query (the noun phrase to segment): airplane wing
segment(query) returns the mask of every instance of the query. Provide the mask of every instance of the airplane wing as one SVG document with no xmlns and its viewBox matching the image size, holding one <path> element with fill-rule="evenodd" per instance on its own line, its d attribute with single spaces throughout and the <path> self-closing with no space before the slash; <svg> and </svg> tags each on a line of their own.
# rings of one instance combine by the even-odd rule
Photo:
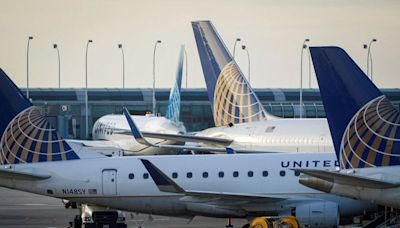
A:
<svg viewBox="0 0 400 228">
<path fill-rule="evenodd" d="M 50 175 L 44 175 L 34 174 L 17 171 L 12 170 L 8 169 L 0 169 L 0 179 L 2 178 L 6 178 L 22 180 L 35 181 L 39 180 L 43 180 L 47 179 L 51 177 Z"/>
<path fill-rule="evenodd" d="M 167 140 L 182 142 L 193 142 L 200 143 L 211 144 L 224 147 L 230 145 L 233 141 L 233 140 L 221 138 L 208 137 L 204 136 L 188 135 L 175 134 L 161 133 L 150 132 L 142 131 L 142 135 L 145 137 L 149 138 L 153 138 Z M 131 131 L 121 130 L 117 130 L 119 131 L 115 131 L 113 132 L 117 134 L 132 135 Z"/>
<path fill-rule="evenodd" d="M 259 201 L 261 200 L 271 202 L 281 201 L 287 199 L 270 195 L 253 194 L 249 194 L 226 192 L 203 191 L 185 190 L 170 178 L 150 161 L 145 159 L 140 159 L 160 191 L 181 194 L 192 197 L 201 198 L 205 198 L 209 200 L 226 200 L 249 201 Z"/>
<path fill-rule="evenodd" d="M 234 140 L 220 138 L 206 137 L 205 136 L 187 135 L 170 134 L 162 133 L 142 132 L 143 136 L 145 137 L 162 139 L 169 140 L 184 142 L 191 142 L 204 143 L 218 145 L 222 146 L 226 146 L 230 145 L 233 141 Z"/>
<path fill-rule="evenodd" d="M 399 187 L 400 183 L 390 182 L 376 179 L 372 178 L 354 175 L 342 173 L 331 171 L 322 170 L 308 169 L 292 169 L 298 171 L 307 175 L 318 178 L 322 179 L 329 182 L 362 187 L 378 189 L 385 189 Z"/>
<path fill-rule="evenodd" d="M 76 140 L 68 139 L 65 141 L 69 142 L 82 145 L 82 146 L 89 147 L 103 147 L 107 148 L 114 147 L 118 147 L 116 144 L 111 141 L 101 140 Z"/>
<path fill-rule="evenodd" d="M 124 106 L 123 111 L 123 112 L 127 120 L 131 130 L 131 132 L 136 141 L 141 144 L 153 147 L 161 148 L 178 149 L 182 149 L 198 151 L 209 152 L 221 152 L 231 154 L 233 154 L 237 152 L 246 153 L 261 153 L 259 152 L 268 153 L 274 153 L 276 152 L 264 151 L 236 149 L 235 149 L 227 147 L 225 148 L 212 147 L 208 147 L 177 145 L 170 145 L 154 144 L 146 140 L 141 132 L 131 117 L 127 109 Z"/>
</svg>

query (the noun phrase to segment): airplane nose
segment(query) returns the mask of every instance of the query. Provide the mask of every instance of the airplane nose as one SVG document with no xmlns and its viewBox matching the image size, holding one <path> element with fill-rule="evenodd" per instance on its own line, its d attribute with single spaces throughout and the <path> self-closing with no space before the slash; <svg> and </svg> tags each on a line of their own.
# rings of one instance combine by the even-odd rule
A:
<svg viewBox="0 0 400 228">
<path fill-rule="evenodd" d="M 319 178 L 313 177 L 304 174 L 299 177 L 299 183 L 305 186 L 321 191 L 329 193 L 331 192 L 333 185 L 333 183 Z"/>
</svg>

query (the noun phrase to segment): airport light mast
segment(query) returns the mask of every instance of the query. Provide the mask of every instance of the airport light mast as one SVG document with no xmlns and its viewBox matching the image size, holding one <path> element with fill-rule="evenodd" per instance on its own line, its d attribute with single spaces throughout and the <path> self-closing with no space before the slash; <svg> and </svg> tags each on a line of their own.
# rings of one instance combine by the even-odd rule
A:
<svg viewBox="0 0 400 228">
<path fill-rule="evenodd" d="M 27 79 L 26 81 L 27 85 L 26 96 L 29 101 L 29 55 L 30 41 L 33 40 L 33 36 L 29 36 L 28 38 L 27 47 Z"/>
<path fill-rule="evenodd" d="M 370 76 L 371 81 L 373 81 L 373 65 L 371 49 L 372 43 L 377 42 L 377 39 L 373 38 L 375 39 L 371 39 L 371 42 L 370 40 L 369 45 L 365 44 L 363 45 L 364 49 L 368 49 L 367 54 L 367 75 Z M 371 62 L 371 65 L 368 64 Z M 371 72 L 368 70 L 371 69 Z"/>
<path fill-rule="evenodd" d="M 161 43 L 161 40 L 157 40 L 155 43 L 154 47 L 153 58 L 153 94 L 152 99 L 153 111 L 153 115 L 156 116 L 156 107 L 155 90 L 155 82 L 156 84 L 155 79 L 155 57 L 157 46 L 157 44 Z"/>
<path fill-rule="evenodd" d="M 58 62 L 58 88 L 60 88 L 61 82 L 60 66 L 60 53 L 58 47 L 58 46 L 55 42 L 53 45 L 53 48 L 57 50 Z"/>
<path fill-rule="evenodd" d="M 122 85 L 124 89 L 125 87 L 125 64 L 124 55 L 123 46 L 122 44 L 118 44 L 118 48 L 121 49 L 122 57 L 122 70 L 123 76 Z"/>
<path fill-rule="evenodd" d="M 303 88 L 302 84 L 303 78 L 302 72 L 303 74 L 303 55 L 304 49 L 308 48 L 307 47 L 306 42 L 309 42 L 310 40 L 311 39 L 307 38 L 303 41 L 301 52 L 301 56 L 300 71 L 300 97 L 299 104 L 300 118 L 304 117 L 303 116 Z"/>
<path fill-rule="evenodd" d="M 92 40 L 88 40 L 87 42 L 86 49 L 85 66 L 85 117 L 86 132 L 85 134 L 87 140 L 89 138 L 88 127 L 89 129 L 88 122 L 88 50 L 89 44 L 93 42 Z"/>
<path fill-rule="evenodd" d="M 235 52 L 237 43 L 241 41 L 241 38 L 236 38 L 234 45 L 233 52 L 233 59 L 235 59 Z"/>
<path fill-rule="evenodd" d="M 248 49 L 247 50 L 246 45 L 242 45 L 242 50 L 245 50 L 247 54 L 248 62 L 248 79 L 249 83 L 251 83 L 250 70 L 250 57 Z"/>
</svg>

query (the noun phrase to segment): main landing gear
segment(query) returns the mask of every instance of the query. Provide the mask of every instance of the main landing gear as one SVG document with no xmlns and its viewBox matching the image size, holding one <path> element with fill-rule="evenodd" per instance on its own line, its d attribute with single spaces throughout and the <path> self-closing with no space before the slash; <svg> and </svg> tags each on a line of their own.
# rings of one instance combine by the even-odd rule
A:
<svg viewBox="0 0 400 228">
<path fill-rule="evenodd" d="M 253 219 L 250 223 L 243 226 L 242 228 L 300 228 L 300 226 L 298 220 L 293 216 L 288 216 L 275 221 L 269 220 L 268 218 L 262 217 L 258 217 Z"/>
</svg>

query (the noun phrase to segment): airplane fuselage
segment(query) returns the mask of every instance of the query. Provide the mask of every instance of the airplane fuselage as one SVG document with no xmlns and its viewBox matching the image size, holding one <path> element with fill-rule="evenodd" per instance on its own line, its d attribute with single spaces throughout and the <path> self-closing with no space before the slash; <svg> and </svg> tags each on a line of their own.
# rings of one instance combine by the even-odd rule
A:
<svg viewBox="0 0 400 228">
<path fill-rule="evenodd" d="M 251 150 L 263 150 L 279 152 L 329 152 L 334 151 L 329 129 L 326 119 L 271 119 L 271 120 L 237 124 L 231 127 L 227 126 L 207 129 L 198 133 L 201 136 L 216 137 L 228 139 L 232 139 L 233 143 L 229 146 L 236 148 L 243 148 Z"/>
<path fill-rule="evenodd" d="M 117 147 L 125 150 L 126 154 L 144 155 L 165 154 L 176 154 L 178 151 L 150 147 L 137 143 L 130 133 L 130 129 L 125 117 L 122 115 L 105 115 L 96 121 L 94 125 L 92 134 L 94 140 L 104 140 L 112 142 Z M 135 121 L 140 129 L 145 129 L 150 132 L 159 133 L 180 134 L 186 132 L 185 127 L 181 124 L 177 125 L 170 120 L 164 117 L 146 116 L 132 115 L 132 117 Z M 148 139 L 153 143 L 176 144 L 176 141 L 153 139 Z"/>
<path fill-rule="evenodd" d="M 2 178 L 0 185 L 6 187 L 53 197 L 64 198 L 83 203 L 88 203 L 136 212 L 175 216 L 183 216 L 200 215 L 216 217 L 246 217 L 258 215 L 278 215 L 282 213 L 288 213 L 297 205 L 312 202 L 321 202 L 324 198 L 339 205 L 340 214 L 344 216 L 360 213 L 371 206 L 364 202 L 329 195 L 306 187 L 298 183 L 298 175 L 289 169 L 296 167 L 305 167 L 327 169 L 334 169 L 336 163 L 335 155 L 331 153 L 308 154 L 304 153 L 294 154 L 272 154 L 213 155 L 144 156 L 84 159 L 61 162 L 47 162 L 31 164 L 22 164 L 10 165 L 10 169 L 17 171 L 43 175 L 51 175 L 49 179 L 38 181 L 27 181 Z M 186 190 L 225 192 L 240 194 L 253 194 L 284 198 L 286 199 L 269 203 L 261 200 L 257 203 L 251 202 L 233 202 L 219 204 L 217 199 L 206 199 L 191 197 L 186 197 L 180 194 L 161 192 L 157 187 L 145 168 L 139 159 L 146 159 L 150 161 Z"/>
</svg>

